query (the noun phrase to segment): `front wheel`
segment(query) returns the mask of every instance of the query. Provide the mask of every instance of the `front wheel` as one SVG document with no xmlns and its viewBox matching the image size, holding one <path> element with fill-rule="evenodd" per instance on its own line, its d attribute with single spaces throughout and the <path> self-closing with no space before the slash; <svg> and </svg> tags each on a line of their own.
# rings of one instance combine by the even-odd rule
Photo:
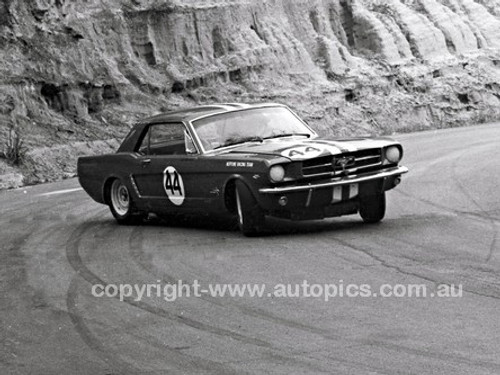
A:
<svg viewBox="0 0 500 375">
<path fill-rule="evenodd" d="M 264 223 L 264 214 L 255 198 L 247 186 L 242 181 L 236 181 L 236 202 L 239 228 L 245 236 L 253 236 L 258 235 Z"/>
<path fill-rule="evenodd" d="M 123 225 L 138 223 L 142 218 L 142 216 L 134 212 L 133 207 L 133 202 L 128 189 L 124 183 L 119 179 L 115 179 L 112 183 L 110 188 L 109 195 L 109 206 L 112 213 L 118 223 Z"/>
<path fill-rule="evenodd" d="M 365 197 L 360 201 L 360 208 L 359 213 L 365 223 L 375 223 L 379 222 L 384 218 L 386 209 L 386 204 L 385 193 L 380 193 L 382 194 L 378 194 Z"/>
</svg>

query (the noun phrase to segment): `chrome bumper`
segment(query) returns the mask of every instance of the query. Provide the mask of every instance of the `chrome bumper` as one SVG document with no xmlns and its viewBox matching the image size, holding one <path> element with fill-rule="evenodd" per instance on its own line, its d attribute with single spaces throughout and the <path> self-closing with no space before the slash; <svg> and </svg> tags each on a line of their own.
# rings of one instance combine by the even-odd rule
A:
<svg viewBox="0 0 500 375">
<path fill-rule="evenodd" d="M 403 166 L 393 168 L 379 171 L 361 176 L 351 176 L 332 180 L 332 181 L 320 183 L 311 183 L 306 185 L 270 188 L 263 188 L 259 189 L 259 192 L 265 194 L 276 194 L 303 191 L 307 191 L 324 188 L 346 185 L 356 183 L 360 183 L 383 178 L 401 175 L 408 172 L 408 168 Z"/>
</svg>

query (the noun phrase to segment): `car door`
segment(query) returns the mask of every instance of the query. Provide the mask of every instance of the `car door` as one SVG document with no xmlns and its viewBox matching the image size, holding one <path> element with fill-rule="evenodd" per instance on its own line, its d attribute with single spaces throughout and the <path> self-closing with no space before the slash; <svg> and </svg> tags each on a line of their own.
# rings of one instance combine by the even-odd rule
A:
<svg viewBox="0 0 500 375">
<path fill-rule="evenodd" d="M 197 201 L 196 162 L 199 158 L 186 127 L 181 123 L 162 123 L 149 125 L 137 149 L 138 154 L 137 163 L 133 170 L 132 177 L 140 197 L 151 211 L 170 212 L 196 209 L 199 205 Z"/>
</svg>

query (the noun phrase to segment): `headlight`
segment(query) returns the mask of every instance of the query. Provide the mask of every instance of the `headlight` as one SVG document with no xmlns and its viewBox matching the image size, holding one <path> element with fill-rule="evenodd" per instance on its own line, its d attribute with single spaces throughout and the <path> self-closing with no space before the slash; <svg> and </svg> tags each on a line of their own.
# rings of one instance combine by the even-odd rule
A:
<svg viewBox="0 0 500 375">
<path fill-rule="evenodd" d="M 396 146 L 390 146 L 392 147 L 388 147 L 385 152 L 385 159 L 391 163 L 398 163 L 401 159 L 401 153 L 400 149 Z"/>
<path fill-rule="evenodd" d="M 282 182 L 285 176 L 285 172 L 284 168 L 280 165 L 276 165 L 272 167 L 271 167 L 269 171 L 269 176 L 271 181 L 274 182 Z"/>
</svg>

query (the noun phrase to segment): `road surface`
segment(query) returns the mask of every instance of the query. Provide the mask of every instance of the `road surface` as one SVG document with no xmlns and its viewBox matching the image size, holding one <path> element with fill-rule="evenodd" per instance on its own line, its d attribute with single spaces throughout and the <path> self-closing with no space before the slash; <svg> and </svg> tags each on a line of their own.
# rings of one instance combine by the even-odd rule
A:
<svg viewBox="0 0 500 375">
<path fill-rule="evenodd" d="M 358 216 L 302 223 L 271 220 L 272 232 L 259 238 L 244 238 L 239 232 L 205 223 L 150 223 L 140 226 L 117 226 L 107 208 L 92 201 L 79 188 L 77 180 L 1 192 L 0 277 L 0 374 L 9 374 L 283 374 L 500 374 L 500 151 L 500 124 L 397 136 L 406 149 L 404 164 L 411 169 L 399 187 L 389 193 L 387 218 L 379 225 L 364 225 Z M 181 280 L 186 283 L 215 284 L 265 284 L 267 289 L 283 284 L 354 285 L 369 285 L 374 292 L 382 285 L 425 285 L 429 290 L 427 297 L 332 297 L 327 301 L 321 297 L 215 297 L 205 294 L 168 301 L 155 295 L 142 299 L 93 296 L 91 287 L 101 284 L 172 284 Z M 462 296 L 430 297 L 441 284 L 453 286 L 456 293 L 462 285 Z"/>
</svg>

